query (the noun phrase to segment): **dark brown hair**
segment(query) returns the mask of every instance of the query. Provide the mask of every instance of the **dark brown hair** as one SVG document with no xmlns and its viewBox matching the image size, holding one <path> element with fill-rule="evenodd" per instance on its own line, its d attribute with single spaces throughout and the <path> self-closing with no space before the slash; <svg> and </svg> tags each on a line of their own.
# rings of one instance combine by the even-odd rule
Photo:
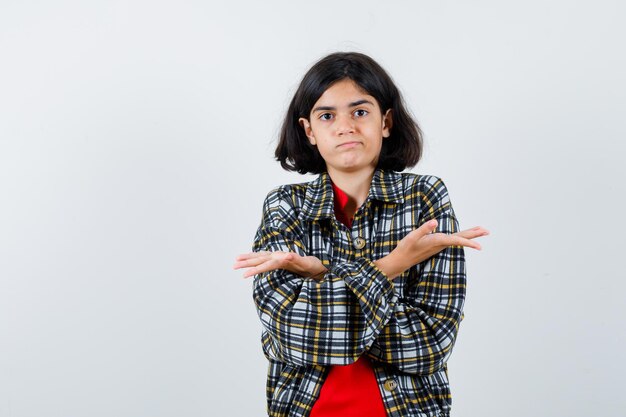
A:
<svg viewBox="0 0 626 417">
<path fill-rule="evenodd" d="M 280 131 L 279 142 L 275 151 L 275 157 L 284 169 L 304 174 L 308 173 L 317 174 L 326 171 L 326 165 L 316 146 L 310 144 L 303 128 L 297 120 L 301 117 L 310 118 L 311 109 L 324 92 L 334 83 L 346 79 L 350 79 L 366 92 L 377 100 L 382 114 L 391 108 L 392 122 L 390 136 L 383 141 L 377 167 L 390 170 L 402 171 L 406 168 L 415 166 L 421 157 L 423 145 L 422 132 L 419 126 L 407 110 L 400 92 L 384 69 L 369 56 L 356 52 L 336 52 L 321 58 L 305 74 L 289 106 Z"/>
</svg>

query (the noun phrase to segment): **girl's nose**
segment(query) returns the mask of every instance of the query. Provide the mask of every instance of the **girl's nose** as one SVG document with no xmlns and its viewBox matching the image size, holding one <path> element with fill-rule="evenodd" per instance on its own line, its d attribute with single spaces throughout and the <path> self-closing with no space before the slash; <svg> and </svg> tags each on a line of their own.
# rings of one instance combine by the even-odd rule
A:
<svg viewBox="0 0 626 417">
<path fill-rule="evenodd" d="M 338 117 L 336 123 L 337 135 L 341 135 L 354 132 L 354 122 L 351 117 L 347 116 L 343 117 Z"/>
</svg>

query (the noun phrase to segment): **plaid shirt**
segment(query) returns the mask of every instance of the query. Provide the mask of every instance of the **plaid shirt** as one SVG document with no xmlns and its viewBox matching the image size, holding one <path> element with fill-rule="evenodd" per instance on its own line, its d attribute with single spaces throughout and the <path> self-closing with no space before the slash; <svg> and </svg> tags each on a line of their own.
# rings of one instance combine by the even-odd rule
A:
<svg viewBox="0 0 626 417">
<path fill-rule="evenodd" d="M 388 416 L 448 416 L 451 404 L 447 365 L 462 320 L 466 288 L 464 246 L 450 246 L 432 257 L 410 268 L 391 282 L 372 261 L 389 254 L 404 236 L 429 220 L 438 219 L 436 232 L 453 233 L 460 231 L 444 181 L 437 177 L 376 169 L 367 199 L 355 214 L 351 230 L 335 218 L 332 184 L 326 171 L 309 183 L 284 185 L 271 190 L 264 201 L 262 220 L 254 238 L 253 251 L 293 251 L 303 256 L 310 255 L 318 257 L 328 269 L 322 280 L 309 279 L 282 269 L 254 275 L 253 297 L 263 328 L 261 338 L 263 352 L 269 362 L 266 387 L 267 411 L 270 417 L 308 417 L 331 365 L 348 365 L 365 353 L 371 361 Z"/>
</svg>

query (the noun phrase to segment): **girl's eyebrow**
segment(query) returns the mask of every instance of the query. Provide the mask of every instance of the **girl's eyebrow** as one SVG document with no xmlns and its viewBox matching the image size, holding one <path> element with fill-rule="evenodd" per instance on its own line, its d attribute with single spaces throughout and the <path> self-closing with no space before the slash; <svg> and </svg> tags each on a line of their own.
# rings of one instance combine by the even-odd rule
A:
<svg viewBox="0 0 626 417">
<path fill-rule="evenodd" d="M 357 106 L 361 104 L 367 103 L 372 105 L 374 104 L 370 101 L 366 99 L 362 99 L 354 102 L 349 103 L 347 107 L 352 107 Z M 312 113 L 322 110 L 336 110 L 336 107 L 330 106 L 318 106 L 312 110 Z"/>
</svg>

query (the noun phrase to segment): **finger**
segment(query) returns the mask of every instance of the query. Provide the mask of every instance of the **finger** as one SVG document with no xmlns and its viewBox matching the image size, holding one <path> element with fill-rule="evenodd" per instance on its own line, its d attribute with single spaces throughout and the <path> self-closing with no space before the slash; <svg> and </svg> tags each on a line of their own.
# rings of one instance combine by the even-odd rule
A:
<svg viewBox="0 0 626 417">
<path fill-rule="evenodd" d="M 455 233 L 455 235 L 457 235 L 461 236 L 465 238 L 471 239 L 482 236 L 488 235 L 489 233 L 487 230 L 480 227 L 469 229 L 459 232 Z"/>
<path fill-rule="evenodd" d="M 234 269 L 239 269 L 241 268 L 257 266 L 267 261 L 280 254 L 280 252 L 265 252 L 257 256 L 249 258 L 239 261 L 235 262 L 233 266 Z"/>
<path fill-rule="evenodd" d="M 461 236 L 457 233 L 453 234 L 440 233 L 436 233 L 432 235 L 436 242 L 440 252 L 444 247 L 459 246 L 464 246 L 473 248 L 481 251 L 481 246 L 478 242 Z"/>
<path fill-rule="evenodd" d="M 265 272 L 271 271 L 279 268 L 278 264 L 277 266 L 277 261 L 271 259 L 266 262 L 250 269 L 244 273 L 243 277 L 246 278 Z"/>
<path fill-rule="evenodd" d="M 261 251 L 257 252 L 253 252 L 242 254 L 236 257 L 237 261 L 266 255 L 273 252 L 265 251 Z"/>
<path fill-rule="evenodd" d="M 269 259 L 268 255 L 263 257 L 257 257 L 249 259 L 238 261 L 233 265 L 233 269 L 238 269 L 256 266 L 261 264 Z"/>
<path fill-rule="evenodd" d="M 476 226 L 476 227 L 469 229 L 468 228 L 468 232 L 470 230 L 477 234 L 481 236 L 484 235 L 489 235 L 490 232 L 486 229 L 480 226 Z"/>
<path fill-rule="evenodd" d="M 284 269 L 299 274 L 304 271 L 306 271 L 308 267 L 306 263 L 305 258 L 294 252 L 270 252 L 268 257 L 262 260 L 263 262 L 255 266 L 244 274 L 244 278 L 260 273 L 278 269 Z"/>
<path fill-rule="evenodd" d="M 290 265 L 289 260 L 293 258 L 292 253 L 278 251 L 276 252 L 265 252 L 260 256 L 236 262 L 233 267 L 236 269 L 254 267 L 260 266 L 261 267 L 265 267 L 269 264 L 268 269 L 253 271 L 252 274 L 263 272 L 274 269 L 284 269 Z"/>
<path fill-rule="evenodd" d="M 438 224 L 438 223 L 436 219 L 431 219 L 416 229 L 412 230 L 410 233 L 417 236 L 418 239 L 431 233 L 435 230 Z"/>
<path fill-rule="evenodd" d="M 255 252 L 238 256 L 237 261 L 233 266 L 234 270 L 243 267 L 253 266 L 266 261 L 271 258 L 280 259 L 290 252 L 275 251 L 277 252 L 265 251 L 260 252 Z"/>
<path fill-rule="evenodd" d="M 458 235 L 447 235 L 452 237 L 452 241 L 453 243 L 447 246 L 461 246 L 470 247 L 475 249 L 480 250 L 482 249 L 481 245 L 476 241 L 462 237 Z"/>
</svg>

